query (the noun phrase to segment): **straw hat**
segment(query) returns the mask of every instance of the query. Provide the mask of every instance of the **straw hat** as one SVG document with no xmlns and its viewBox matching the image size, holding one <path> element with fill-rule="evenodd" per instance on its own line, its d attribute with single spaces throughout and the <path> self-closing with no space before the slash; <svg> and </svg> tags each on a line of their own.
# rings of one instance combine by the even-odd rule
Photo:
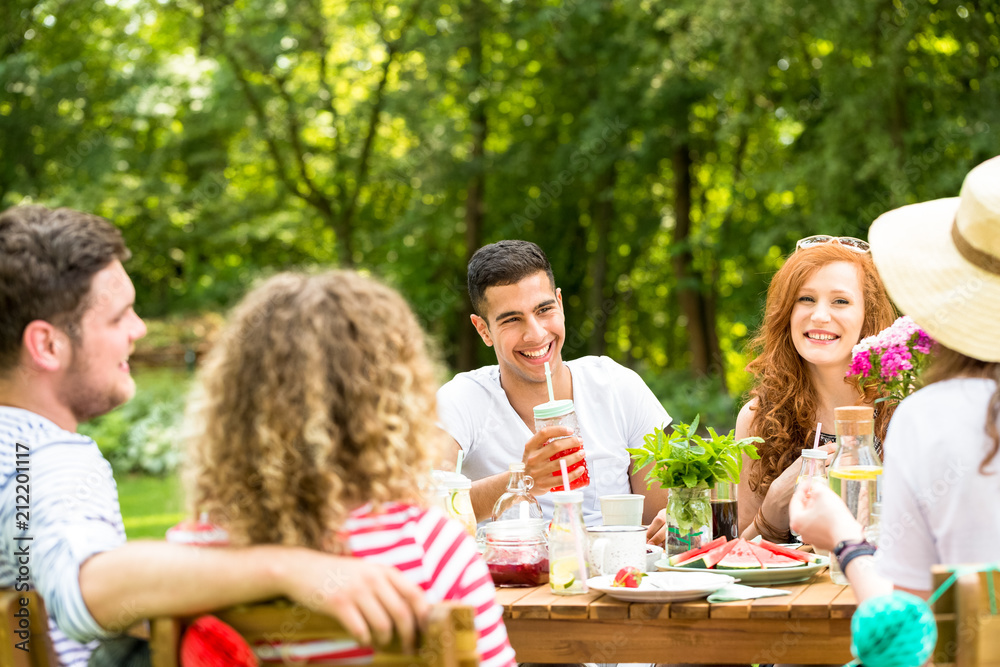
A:
<svg viewBox="0 0 1000 667">
<path fill-rule="evenodd" d="M 869 237 L 873 259 L 891 297 L 900 309 L 942 344 L 965 355 L 987 362 L 1000 362 L 1000 156 L 979 165 L 966 176 L 960 197 L 936 200 L 895 209 L 880 216 L 870 228 Z"/>
</svg>

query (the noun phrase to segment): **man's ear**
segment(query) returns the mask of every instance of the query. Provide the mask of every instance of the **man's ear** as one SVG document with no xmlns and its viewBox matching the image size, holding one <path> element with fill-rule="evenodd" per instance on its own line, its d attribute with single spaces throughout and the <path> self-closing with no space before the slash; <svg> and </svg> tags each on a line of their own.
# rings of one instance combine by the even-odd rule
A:
<svg viewBox="0 0 1000 667">
<path fill-rule="evenodd" d="M 493 341 L 486 320 L 477 315 L 473 314 L 470 317 L 471 321 L 485 344 L 491 348 L 493 345 Z"/>
<path fill-rule="evenodd" d="M 26 360 L 32 365 L 42 370 L 53 371 L 57 370 L 69 361 L 71 354 L 71 344 L 66 333 L 45 320 L 35 320 L 26 325 L 22 338 L 22 344 L 26 353 Z"/>
<path fill-rule="evenodd" d="M 555 291 L 557 301 L 561 310 L 564 310 L 563 306 L 563 302 L 562 297 L 561 290 L 562 289 L 557 287 Z"/>
</svg>

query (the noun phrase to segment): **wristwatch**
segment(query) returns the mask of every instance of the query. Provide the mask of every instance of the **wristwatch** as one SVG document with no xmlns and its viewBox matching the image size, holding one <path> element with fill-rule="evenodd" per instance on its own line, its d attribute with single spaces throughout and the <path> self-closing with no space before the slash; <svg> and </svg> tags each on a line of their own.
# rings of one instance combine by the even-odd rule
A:
<svg viewBox="0 0 1000 667">
<path fill-rule="evenodd" d="M 854 539 L 839 541 L 831 554 L 836 558 L 842 572 L 846 573 L 846 569 L 848 564 L 857 557 L 874 555 L 878 547 L 871 544 L 865 539 L 858 540 Z"/>
</svg>

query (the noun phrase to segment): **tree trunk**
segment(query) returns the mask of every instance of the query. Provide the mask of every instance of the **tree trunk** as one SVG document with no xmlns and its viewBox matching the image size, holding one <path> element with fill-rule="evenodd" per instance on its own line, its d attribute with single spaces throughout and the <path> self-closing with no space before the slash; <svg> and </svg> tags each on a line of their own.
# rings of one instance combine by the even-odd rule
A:
<svg viewBox="0 0 1000 667">
<path fill-rule="evenodd" d="M 470 46 L 469 77 L 480 90 L 480 97 L 470 111 L 472 133 L 471 174 L 468 184 L 464 218 L 465 228 L 466 266 L 474 253 L 482 244 L 483 233 L 482 229 L 485 210 L 485 143 L 488 133 L 485 96 L 489 93 L 481 84 L 483 75 L 482 71 L 483 49 L 482 37 L 484 8 L 480 0 L 473 0 L 470 10 L 473 40 Z M 458 351 L 457 366 L 459 370 L 470 370 L 476 367 L 476 350 L 478 336 L 468 319 L 468 314 L 472 312 L 472 306 L 467 291 L 464 290 L 458 330 Z"/>
<path fill-rule="evenodd" d="M 598 180 L 595 197 L 591 203 L 591 219 L 596 242 L 596 247 L 590 258 L 589 271 L 592 283 L 589 293 L 587 315 L 593 325 L 588 342 L 588 353 L 592 355 L 603 355 L 606 351 L 606 333 L 608 329 L 608 320 L 612 314 L 605 304 L 610 296 L 607 286 L 607 276 L 610 229 L 615 213 L 613 196 L 616 178 L 615 167 L 613 162 Z"/>
<path fill-rule="evenodd" d="M 674 213 L 675 221 L 672 258 L 677 285 L 677 299 L 682 313 L 687 321 L 686 327 L 688 332 L 692 372 L 700 377 L 711 374 L 711 346 L 707 323 L 707 309 L 701 290 L 702 282 L 693 265 L 693 255 L 691 247 L 691 191 L 692 187 L 690 146 L 683 142 L 674 149 L 672 161 L 674 176 Z"/>
</svg>

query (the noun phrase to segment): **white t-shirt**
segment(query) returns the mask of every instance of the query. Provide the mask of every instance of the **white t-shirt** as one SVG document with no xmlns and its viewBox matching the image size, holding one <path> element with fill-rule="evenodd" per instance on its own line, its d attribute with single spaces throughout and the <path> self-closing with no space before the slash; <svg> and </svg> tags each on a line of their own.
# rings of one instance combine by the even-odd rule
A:
<svg viewBox="0 0 1000 667">
<path fill-rule="evenodd" d="M 591 482 L 584 490 L 584 519 L 588 525 L 601 523 L 599 499 L 600 495 L 632 493 L 629 476 L 631 461 L 625 447 L 642 447 L 645 435 L 670 423 L 671 418 L 637 373 L 606 357 L 589 356 L 566 362 L 572 377 L 574 402 Z M 522 460 L 524 446 L 533 434 L 514 410 L 501 386 L 499 366 L 494 365 L 459 374 L 440 389 L 437 396 L 439 416 L 442 425 L 464 450 L 463 474 L 475 480 L 509 470 L 510 463 Z M 547 494 L 537 497 L 545 517 L 552 518 L 552 503 Z"/>
<path fill-rule="evenodd" d="M 919 590 L 932 590 L 931 565 L 986 563 L 1000 560 L 1000 454 L 986 468 L 992 475 L 981 475 L 979 468 L 990 443 L 985 433 L 985 422 L 989 401 L 997 386 L 992 380 L 961 378 L 931 384 L 902 402 L 892 419 L 887 438 L 882 511 L 877 570 L 897 586 Z"/>
</svg>

